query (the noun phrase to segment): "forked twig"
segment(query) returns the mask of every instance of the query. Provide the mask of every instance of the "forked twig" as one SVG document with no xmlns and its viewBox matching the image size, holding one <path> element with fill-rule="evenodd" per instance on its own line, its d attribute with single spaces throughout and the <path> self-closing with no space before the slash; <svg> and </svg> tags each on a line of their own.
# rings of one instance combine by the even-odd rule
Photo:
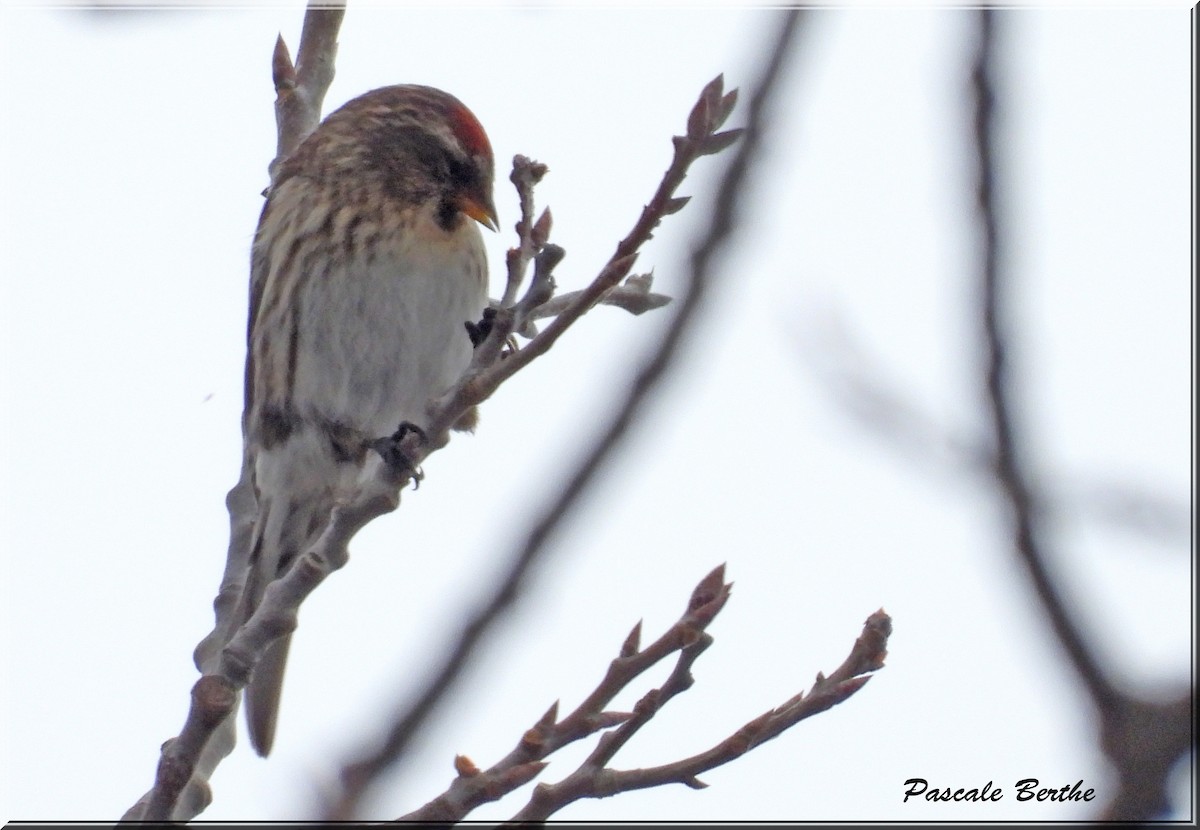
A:
<svg viewBox="0 0 1200 830">
<path fill-rule="evenodd" d="M 460 821 L 479 805 L 500 799 L 536 777 L 546 767 L 544 760 L 561 748 L 607 729 L 590 756 L 569 776 L 558 784 L 538 786 L 526 806 L 513 818 L 513 822 L 542 821 L 572 801 L 674 783 L 700 788 L 699 774 L 732 761 L 802 721 L 847 699 L 865 684 L 871 673 L 882 668 L 892 621 L 882 610 L 871 615 L 845 662 L 827 678 L 820 674 L 809 694 L 802 693 L 748 723 L 710 749 L 688 758 L 646 769 L 614 770 L 607 767 L 616 754 L 670 699 L 692 686 L 691 666 L 713 641 L 706 629 L 728 601 L 731 585 L 724 581 L 724 566 L 720 566 L 699 582 L 682 616 L 656 641 L 641 649 L 641 622 L 635 625 L 597 687 L 568 716 L 558 719 L 558 701 L 525 733 L 511 753 L 484 771 L 462 755 L 454 760 L 458 775 L 445 792 L 418 809 L 399 818 L 398 822 L 449 823 Z M 608 711 L 607 705 L 641 675 L 675 654 L 677 662 L 664 685 L 645 694 L 631 712 Z"/>
<path fill-rule="evenodd" d="M 607 767 L 615 755 L 670 699 L 692 686 L 691 664 L 713 642 L 705 632 L 681 651 L 675 668 L 662 687 L 650 691 L 637 703 L 632 717 L 602 737 L 594 751 L 570 776 L 555 785 L 538 785 L 529 801 L 512 819 L 512 823 L 542 822 L 570 803 L 585 798 L 602 798 L 625 792 L 679 783 L 697 790 L 708 786 L 697 776 L 731 762 L 803 721 L 847 700 L 867 683 L 872 673 L 882 667 L 892 626 L 890 617 L 881 609 L 869 617 L 847 660 L 828 678 L 819 673 L 810 692 L 801 692 L 787 702 L 760 715 L 711 748 L 690 757 L 650 768 L 618 770 Z"/>
</svg>

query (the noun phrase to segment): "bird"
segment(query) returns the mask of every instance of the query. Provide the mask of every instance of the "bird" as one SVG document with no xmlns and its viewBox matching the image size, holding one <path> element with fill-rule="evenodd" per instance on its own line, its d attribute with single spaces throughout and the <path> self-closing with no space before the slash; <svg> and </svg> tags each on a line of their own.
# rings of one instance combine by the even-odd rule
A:
<svg viewBox="0 0 1200 830">
<path fill-rule="evenodd" d="M 249 564 L 240 606 L 243 622 L 258 608 L 268 584 L 283 575 L 321 534 L 338 499 L 353 491 L 378 440 L 408 426 L 421 431 L 427 402 L 447 390 L 468 366 L 474 347 L 468 324 L 480 319 L 487 304 L 488 271 L 481 227 L 496 231 L 499 221 L 493 200 L 494 160 L 490 141 L 476 116 L 456 97 L 430 86 L 403 84 L 370 90 L 331 113 L 279 166 L 267 194 L 252 245 L 243 432 L 257 504 Z M 290 633 L 272 643 L 252 672 L 245 694 L 248 734 L 254 750 L 265 758 L 273 747 Z"/>
</svg>

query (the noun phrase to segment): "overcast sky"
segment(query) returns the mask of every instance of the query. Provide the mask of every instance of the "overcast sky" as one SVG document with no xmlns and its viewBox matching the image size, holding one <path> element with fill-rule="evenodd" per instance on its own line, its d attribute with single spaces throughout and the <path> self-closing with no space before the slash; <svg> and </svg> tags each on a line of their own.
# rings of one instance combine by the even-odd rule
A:
<svg viewBox="0 0 1200 830">
<path fill-rule="evenodd" d="M 883 606 L 896 622 L 887 666 L 854 698 L 704 778 L 709 789 L 667 788 L 572 805 L 557 818 L 1039 820 L 1088 818 L 1094 805 L 1018 804 L 1011 788 L 1021 778 L 1104 789 L 1112 782 L 1093 745 L 1092 719 L 1015 561 L 992 492 L 945 454 L 915 451 L 864 426 L 828 379 L 857 366 L 927 416 L 936 434 L 972 441 L 981 428 L 966 75 L 974 18 L 959 9 L 910 9 L 820 12 L 804 36 L 770 125 L 769 156 L 740 217 L 738 242 L 683 363 L 535 581 L 405 770 L 370 806 L 373 819 L 397 816 L 433 797 L 451 781 L 456 752 L 485 767 L 506 753 L 555 698 L 572 709 L 598 681 L 632 624 L 643 618 L 648 642 L 679 616 L 696 581 L 722 561 L 735 588 L 688 692 L 670 703 L 613 763 L 623 768 L 661 763 L 703 750 L 840 664 L 869 614 Z M 112 11 L 6 7 L 0 10 L 3 293 L 5 348 L 5 598 L 3 819 L 115 819 L 151 784 L 161 742 L 179 732 L 195 677 L 191 650 L 208 630 L 227 539 L 223 496 L 237 478 L 248 251 L 275 142 L 269 57 L 277 32 L 297 47 L 303 7 L 294 2 L 267 8 Z M 1057 495 L 1051 564 L 1124 681 L 1149 693 L 1190 676 L 1192 612 L 1187 522 L 1190 512 L 1189 12 L 1180 3 L 1156 9 L 1032 9 L 1004 16 L 1002 106 L 1021 410 L 1039 482 Z M 243 743 L 215 774 L 208 819 L 307 818 L 319 791 L 385 713 L 401 705 L 592 434 L 669 317 L 599 309 L 483 407 L 481 427 L 429 459 L 422 488 L 354 541 L 351 561 L 306 603 L 292 650 L 275 752 L 264 762 Z M 391 8 L 351 5 L 326 111 L 373 87 L 407 81 L 439 86 L 464 100 L 488 129 L 498 160 L 501 233 L 488 237 L 495 297 L 517 207 L 505 171 L 516 152 L 550 165 L 537 199 L 553 208 L 562 288 L 579 287 L 596 273 L 652 193 L 699 89 L 721 71 L 729 86 L 748 86 L 778 13 L 751 8 Z M 664 224 L 637 264 L 675 294 L 723 160 L 708 158 L 683 185 L 693 204 Z M 1155 537 L 1118 524 L 1112 491 L 1152 492 L 1184 526 Z M 901 803 L 906 778 L 945 787 L 1002 786 L 998 804 Z M 554 756 L 543 780 L 565 778 L 591 744 Z M 472 817 L 504 818 L 526 801 L 529 787 Z M 667 673 L 665 665 L 615 702 L 625 709 Z M 1179 775 L 1180 817 L 1191 817 L 1187 769 Z"/>
</svg>

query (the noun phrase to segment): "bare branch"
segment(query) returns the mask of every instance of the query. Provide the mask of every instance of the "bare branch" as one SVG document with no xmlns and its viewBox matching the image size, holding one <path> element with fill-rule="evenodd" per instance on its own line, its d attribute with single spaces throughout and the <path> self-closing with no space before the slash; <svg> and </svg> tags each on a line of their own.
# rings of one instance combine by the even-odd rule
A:
<svg viewBox="0 0 1200 830">
<path fill-rule="evenodd" d="M 819 674 L 810 692 L 800 693 L 782 705 L 760 715 L 711 748 L 691 757 L 655 767 L 617 771 L 606 766 L 614 756 L 669 700 L 692 685 L 691 664 L 713 642 L 710 636 L 703 632 L 681 651 L 675 668 L 662 687 L 650 691 L 636 705 L 633 717 L 602 737 L 596 749 L 572 774 L 556 785 L 539 784 L 527 804 L 511 819 L 513 824 L 544 821 L 566 805 L 583 798 L 600 798 L 630 791 L 677 783 L 696 789 L 707 787 L 697 776 L 736 759 L 802 721 L 847 700 L 867 683 L 870 673 L 882 668 L 891 627 L 891 619 L 881 609 L 868 619 L 849 656 L 837 670 L 827 678 Z"/>
<path fill-rule="evenodd" d="M 1103 709 L 1119 696 L 1082 633 L 1082 627 L 1064 602 L 1060 588 L 1046 567 L 1045 540 L 1038 525 L 1042 507 L 1035 502 L 1018 441 L 1011 401 L 1014 387 L 1009 374 L 1009 327 L 1002 245 L 1002 230 L 996 202 L 997 178 L 993 149 L 996 143 L 993 106 L 995 97 L 992 60 L 994 13 L 987 8 L 979 11 L 980 43 L 972 78 L 975 98 L 975 131 L 978 171 L 978 216 L 983 245 L 983 264 L 980 287 L 980 309 L 986 357 L 984 377 L 995 450 L 995 482 L 1009 504 L 1015 550 L 1028 573 L 1055 632 L 1097 706 Z"/>
<path fill-rule="evenodd" d="M 1161 702 L 1141 701 L 1123 693 L 1110 678 L 1083 623 L 1065 601 L 1061 586 L 1047 565 L 1049 547 L 1040 526 L 1046 512 L 1030 482 L 1012 406 L 1014 391 L 1007 360 L 1010 341 L 1003 228 L 997 204 L 999 165 L 993 151 L 997 143 L 993 106 L 995 97 L 993 56 L 996 14 L 986 7 L 979 12 L 979 47 L 972 76 L 975 106 L 975 134 L 978 168 L 978 214 L 983 246 L 980 311 L 985 349 L 984 381 L 994 442 L 996 487 L 1009 506 L 1015 552 L 1027 571 L 1052 628 L 1101 717 L 1101 743 L 1118 774 L 1117 793 L 1105 810 L 1105 817 L 1129 822 L 1159 818 L 1168 811 L 1167 782 L 1171 767 L 1192 748 L 1193 740 L 1190 716 L 1193 694 L 1190 688 Z"/>
<path fill-rule="evenodd" d="M 531 320 L 548 315 L 537 310 L 552 299 L 543 292 L 526 293 L 527 301 L 513 305 L 528 263 L 545 246 L 552 222 L 548 210 L 534 223 L 533 187 L 545 174 L 548 168 L 521 155 L 515 156 L 511 178 L 520 198 L 522 215 L 517 224 L 518 246 L 507 252 L 508 277 L 504 296 L 494 317 L 492 334 L 478 351 L 460 382 L 431 408 L 429 430 L 434 437 L 433 446 L 440 446 L 465 405 L 476 405 L 491 396 L 501 383 L 548 351 L 570 326 L 617 288 L 635 263 L 641 246 L 652 237 L 652 232 L 665 216 L 678 212 L 688 200 L 673 196 L 695 160 L 715 152 L 711 133 L 727 118 L 736 102 L 736 90 L 723 94 L 723 76 L 719 76 L 706 86 L 689 118 L 688 137 L 673 137 L 674 157 L 649 203 L 645 206 L 632 231 L 622 241 L 595 279 L 585 288 L 565 296 L 553 306 L 554 319 L 523 348 L 498 362 L 493 359 L 499 352 L 499 344 L 514 332 L 527 331 Z M 626 279 L 627 292 L 612 303 L 643 309 L 665 304 L 667 298 L 649 294 L 650 276 Z M 561 250 L 545 272 L 545 277 L 561 257 Z M 540 302 L 530 302 L 531 294 Z"/>
<path fill-rule="evenodd" d="M 601 296 L 597 304 L 614 306 L 636 315 L 664 306 L 672 300 L 669 296 L 651 292 L 652 274 L 630 275 L 623 283 L 613 288 Z M 576 291 L 557 295 L 547 302 L 538 307 L 530 314 L 529 319 L 534 320 L 556 316 L 577 302 L 582 292 Z"/>
<path fill-rule="evenodd" d="M 533 190 L 549 170 L 547 166 L 518 154 L 513 160 L 513 169 L 509 179 L 517 190 L 521 215 L 515 227 L 518 237 L 518 246 L 508 251 L 506 259 L 507 271 L 506 287 L 500 302 L 501 307 L 511 306 L 515 301 L 529 263 L 548 239 L 552 220 L 548 208 L 535 223 Z"/>
<path fill-rule="evenodd" d="M 640 639 L 640 622 L 627 638 L 599 684 L 571 713 L 559 720 L 557 702 L 528 730 L 510 753 L 487 770 L 470 775 L 460 774 L 445 793 L 399 820 L 404 821 L 458 821 L 480 804 L 497 800 L 530 779 L 518 780 L 514 770 L 527 770 L 560 748 L 603 730 L 624 724 L 637 717 L 637 713 L 607 711 L 608 704 L 635 679 L 674 653 L 681 652 L 680 661 L 689 665 L 705 646 L 699 646 L 704 631 L 727 601 L 731 586 L 724 582 L 724 565 L 711 571 L 699 584 L 682 616 L 661 636 L 644 650 L 637 651 L 634 634 Z"/>
<path fill-rule="evenodd" d="M 745 138 L 729 165 L 720 186 L 709 231 L 692 258 L 691 276 L 679 309 L 650 361 L 639 372 L 628 395 L 585 459 L 531 529 L 522 549 L 514 554 L 506 574 L 479 611 L 468 620 L 449 655 L 429 679 L 417 702 L 390 727 L 378 750 L 342 768 L 341 790 L 326 812 L 326 820 L 351 820 L 367 787 L 385 769 L 399 762 L 413 735 L 454 682 L 459 679 L 476 645 L 504 612 L 517 600 L 531 567 L 545 555 L 548 540 L 579 503 L 601 469 L 619 447 L 634 416 L 652 395 L 673 363 L 685 332 L 703 302 L 715 259 L 734 231 L 733 213 L 761 142 L 764 113 L 797 27 L 800 12 L 788 11 L 781 34 L 752 99 Z M 488 368 L 472 363 L 461 382 L 431 409 L 430 435 L 440 434 L 454 423 L 461 407 L 482 401 L 504 380 L 550 348 L 554 341 L 607 291 L 627 275 L 640 248 L 663 217 L 691 162 L 704 154 L 707 138 L 697 136 L 675 137 L 676 155 L 653 199 L 596 279 L 525 348 Z M 711 113 L 705 117 L 705 130 L 715 130 L 734 107 L 733 93 L 723 94 L 720 76 L 700 95 Z M 487 341 L 506 338 L 518 323 L 502 307 Z"/>
<path fill-rule="evenodd" d="M 234 633 L 230 613 L 244 574 L 247 550 L 233 550 L 234 541 L 248 538 L 232 506 L 254 513 L 246 462 L 242 479 L 229 496 L 234 535 L 218 605 L 218 624 L 196 652 L 203 675 L 195 690 L 191 712 L 179 737 L 165 744 L 158 779 L 144 811 L 140 802 L 127 816 L 159 821 L 191 817 L 207 804 L 207 777 L 232 746 L 232 715 L 240 692 L 268 644 L 293 629 L 300 604 L 330 572 L 344 565 L 348 541 L 366 522 L 397 507 L 400 490 L 413 478 L 374 459 L 375 472 L 362 477 L 361 490 L 334 511 L 325 533 L 282 577 L 272 582 L 254 616 Z M 534 277 L 522 300 L 497 310 L 488 336 L 478 345 L 470 367 L 449 394 L 431 404 L 427 442 L 415 434 L 398 437 L 399 448 L 415 465 L 448 441 L 448 430 L 508 377 L 548 349 L 558 337 L 628 273 L 640 244 L 663 216 L 683 206 L 671 194 L 692 161 L 713 151 L 728 138 L 712 136 L 732 108 L 735 94 L 723 95 L 719 78 L 707 87 L 698 105 L 704 112 L 689 119 L 689 137 L 675 140 L 676 158 L 650 207 L 597 278 L 524 349 L 502 360 L 501 344 L 554 294 L 553 267 L 562 259 L 562 250 L 546 242 L 552 224 L 548 213 L 532 221 L 532 185 L 546 170 L 528 161 L 514 178 L 523 202 L 519 249 L 510 262 L 510 292 L 514 296 L 530 256 L 535 264 Z M 343 10 L 309 9 L 298 64 L 293 68 L 285 46 L 277 42 L 272 69 L 276 85 L 281 153 L 295 147 L 319 119 L 319 102 L 332 75 L 333 50 Z M 333 814 L 347 816 L 370 780 L 399 756 L 417 725 L 424 721 L 442 691 L 459 675 L 471 648 L 501 609 L 511 603 L 530 564 L 543 548 L 547 526 L 536 530 L 515 564 L 511 576 L 462 635 L 459 648 L 448 659 L 422 699 L 396 725 L 379 753 L 344 770 L 344 791 Z M 589 464 L 567 503 L 573 502 L 597 467 Z M 661 354 L 652 375 L 660 375 L 667 363 Z M 229 694 L 218 696 L 200 693 L 212 687 Z M 600 457 L 609 453 L 612 441 L 601 444 Z M 728 212 L 732 198 L 728 186 L 723 211 Z M 643 383 L 634 406 L 653 383 Z M 724 232 L 712 242 L 729 234 L 729 218 L 724 219 Z M 614 723 L 611 713 L 597 723 Z"/>
<path fill-rule="evenodd" d="M 1161 701 L 1145 701 L 1128 698 L 1122 699 L 1119 705 L 1104 713 L 1100 739 L 1101 747 L 1117 772 L 1115 792 L 1097 817 L 1098 821 L 1137 822 L 1164 818 L 1171 808 L 1169 785 L 1173 768 L 1194 749 L 1194 690 L 1189 688 L 1163 696 Z"/>
<path fill-rule="evenodd" d="M 497 363 L 484 362 L 480 356 L 489 354 L 487 348 L 478 352 L 462 381 L 435 405 L 431 414 L 430 432 L 440 436 L 456 422 L 458 411 L 467 400 L 478 404 L 489 397 L 501 383 L 548 351 L 562 334 L 625 279 L 636 261 L 640 247 L 652 237 L 652 232 L 665 216 L 678 211 L 684 204 L 673 195 L 696 160 L 715 151 L 711 133 L 724 121 L 736 102 L 736 90 L 723 94 L 723 76 L 718 76 L 705 87 L 689 118 L 689 135 L 673 137 L 674 156 L 653 197 L 643 210 L 633 229 L 618 245 L 616 250 L 591 284 L 561 304 L 552 321 L 523 348 Z M 534 314 L 535 304 L 527 304 L 524 313 L 507 318 L 503 306 L 497 315 L 492 337 L 502 339 L 524 328 Z M 520 247 L 509 252 L 509 285 L 506 289 L 506 296 L 514 292 L 524 268 L 526 241 L 523 236 Z M 514 181 L 524 201 L 532 185 L 515 169 L 529 162 L 519 155 L 514 161 Z M 531 233 L 532 197 L 523 206 L 518 231 Z M 533 173 L 538 179 L 546 170 L 538 167 Z M 627 281 L 636 292 L 640 280 Z M 700 123 L 708 132 L 696 132 Z"/>
<path fill-rule="evenodd" d="M 920 470 L 950 476 L 957 486 L 963 474 L 976 476 L 989 487 L 994 486 L 995 461 L 990 436 L 962 424 L 947 422 L 907 393 L 878 355 L 870 352 L 865 341 L 834 308 L 822 314 L 806 316 L 790 328 L 797 333 L 797 352 L 842 411 Z M 1106 474 L 1091 473 L 1059 474 L 1039 469 L 1032 485 L 1035 501 L 1041 504 L 1048 515 L 1078 514 L 1113 528 L 1142 535 L 1164 544 L 1190 541 L 1192 508 L 1186 501 Z"/>
<path fill-rule="evenodd" d="M 254 613 L 220 652 L 218 665 L 199 679 L 193 688 L 192 703 L 186 722 L 178 737 L 164 744 L 157 777 L 143 821 L 171 821 L 184 784 L 207 787 L 206 778 L 193 780 L 201 754 L 215 733 L 230 722 L 229 716 L 236 710 L 237 695 L 245 686 L 255 665 L 273 641 L 295 629 L 299 606 L 325 578 L 348 561 L 348 544 L 355 534 L 370 521 L 398 507 L 396 487 L 386 479 L 390 468 L 376 459 L 380 471 L 356 495 L 354 501 L 338 505 L 332 513 L 330 523 L 317 541 L 285 574 L 268 585 L 261 603 Z"/>
<path fill-rule="evenodd" d="M 230 518 L 230 539 L 224 572 L 214 605 L 215 627 L 196 647 L 193 659 L 202 676 L 193 691 L 192 709 L 182 735 L 164 744 L 154 787 L 129 809 L 121 820 L 190 820 L 210 804 L 211 794 L 207 781 L 222 759 L 232 751 L 235 743 L 235 714 L 238 702 L 236 694 L 227 715 L 214 724 L 202 715 L 213 696 L 199 693 L 208 675 L 217 670 L 221 652 L 239 623 L 236 612 L 244 584 L 250 553 L 250 540 L 258 508 L 250 478 L 250 457 L 244 454 L 239 480 L 225 498 Z M 344 14 L 344 5 L 310 3 L 306 11 L 298 60 L 294 66 L 282 36 L 277 39 L 272 57 L 272 79 L 276 90 L 277 154 L 270 167 L 273 178 L 279 164 L 319 123 L 324 96 L 333 78 L 337 36 Z M 185 770 L 189 777 L 178 780 Z"/>
<path fill-rule="evenodd" d="M 325 3 L 310 2 L 304 18 L 298 60 L 293 67 L 288 49 L 281 35 L 277 39 L 272 61 L 272 73 L 276 91 L 277 153 L 270 166 L 271 177 L 273 182 L 280 162 L 294 151 L 299 145 L 319 124 L 325 95 L 334 77 L 337 37 L 345 12 L 344 2 L 336 1 Z"/>
<path fill-rule="evenodd" d="M 232 719 L 228 717 L 236 708 L 237 696 L 255 665 L 272 641 L 294 629 L 299 605 L 331 571 L 341 567 L 347 559 L 346 544 L 363 525 L 398 506 L 398 491 L 412 479 L 411 473 L 398 474 L 380 462 L 373 476 L 363 476 L 363 486 L 351 503 L 338 506 L 323 537 L 282 578 L 272 581 L 255 615 L 235 633 L 233 612 L 243 583 L 254 510 L 248 463 L 244 464 L 242 479 L 228 497 L 234 526 L 226 573 L 217 602 L 218 624 L 197 650 L 197 662 L 204 675 L 197 684 L 191 711 L 181 735 L 165 744 L 156 788 L 127 813 L 126 819 L 167 820 L 173 816 L 186 783 L 205 792 L 205 798 L 189 798 L 185 817 L 189 818 L 208 804 L 206 778 L 233 746 Z M 521 230 L 528 243 L 521 246 L 527 253 L 536 249 L 534 278 L 522 299 L 497 318 L 490 337 L 476 350 L 471 369 L 431 415 L 428 444 L 414 433 L 402 441 L 401 450 L 417 464 L 446 442 L 446 432 L 469 409 L 486 398 L 499 382 L 532 359 L 512 360 L 513 368 L 491 383 L 479 384 L 471 374 L 500 359 L 500 345 L 511 333 L 516 317 L 525 318 L 553 295 L 553 269 L 563 256 L 562 249 L 544 242 L 551 224 L 547 213 Z M 277 44 L 273 69 L 282 96 L 300 89 L 295 79 L 304 73 L 291 70 L 285 47 Z M 204 702 L 212 697 L 198 692 L 212 685 L 215 678 L 236 694 L 221 717 L 214 717 Z M 330 21 L 340 21 L 340 14 L 334 18 L 322 17 L 305 28 L 314 44 L 333 44 Z M 527 191 L 545 169 L 529 162 L 525 169 L 536 171 L 517 187 Z M 315 58 L 313 76 L 319 79 L 332 77 L 320 69 L 325 63 Z M 225 740 L 211 742 L 219 731 Z M 597 283 L 610 278 L 603 273 Z"/>
<path fill-rule="evenodd" d="M 724 565 L 702 579 L 684 613 L 677 622 L 645 650 L 636 650 L 642 624 L 636 625 L 596 689 L 571 713 L 559 721 L 557 701 L 506 756 L 484 772 L 456 758 L 457 777 L 445 792 L 398 822 L 457 822 L 480 804 L 500 799 L 536 776 L 545 766 L 541 761 L 560 748 L 615 726 L 616 730 L 604 734 L 591 754 L 575 772 L 560 784 L 539 786 L 524 809 L 515 816 L 513 822 L 542 821 L 573 800 L 674 783 L 700 788 L 699 774 L 733 760 L 798 723 L 845 700 L 864 685 L 868 674 L 882 668 L 892 621 L 882 610 L 870 616 L 845 662 L 827 678 L 820 675 L 809 694 L 802 693 L 750 722 L 714 747 L 690 758 L 648 769 L 618 771 L 606 768 L 613 757 L 669 700 L 692 686 L 691 666 L 713 641 L 706 629 L 730 597 L 731 584 L 724 582 Z M 638 676 L 676 653 L 676 665 L 662 687 L 648 691 L 630 712 L 609 712 L 604 708 Z"/>
</svg>

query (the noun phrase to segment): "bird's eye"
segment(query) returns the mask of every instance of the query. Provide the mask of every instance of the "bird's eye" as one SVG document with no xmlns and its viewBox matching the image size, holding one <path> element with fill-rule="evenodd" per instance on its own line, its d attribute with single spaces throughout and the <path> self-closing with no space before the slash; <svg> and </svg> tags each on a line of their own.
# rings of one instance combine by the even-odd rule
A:
<svg viewBox="0 0 1200 830">
<path fill-rule="evenodd" d="M 477 166 L 471 162 L 451 155 L 448 159 L 448 166 L 451 182 L 458 188 L 463 188 L 476 184 L 479 178 Z"/>
</svg>

